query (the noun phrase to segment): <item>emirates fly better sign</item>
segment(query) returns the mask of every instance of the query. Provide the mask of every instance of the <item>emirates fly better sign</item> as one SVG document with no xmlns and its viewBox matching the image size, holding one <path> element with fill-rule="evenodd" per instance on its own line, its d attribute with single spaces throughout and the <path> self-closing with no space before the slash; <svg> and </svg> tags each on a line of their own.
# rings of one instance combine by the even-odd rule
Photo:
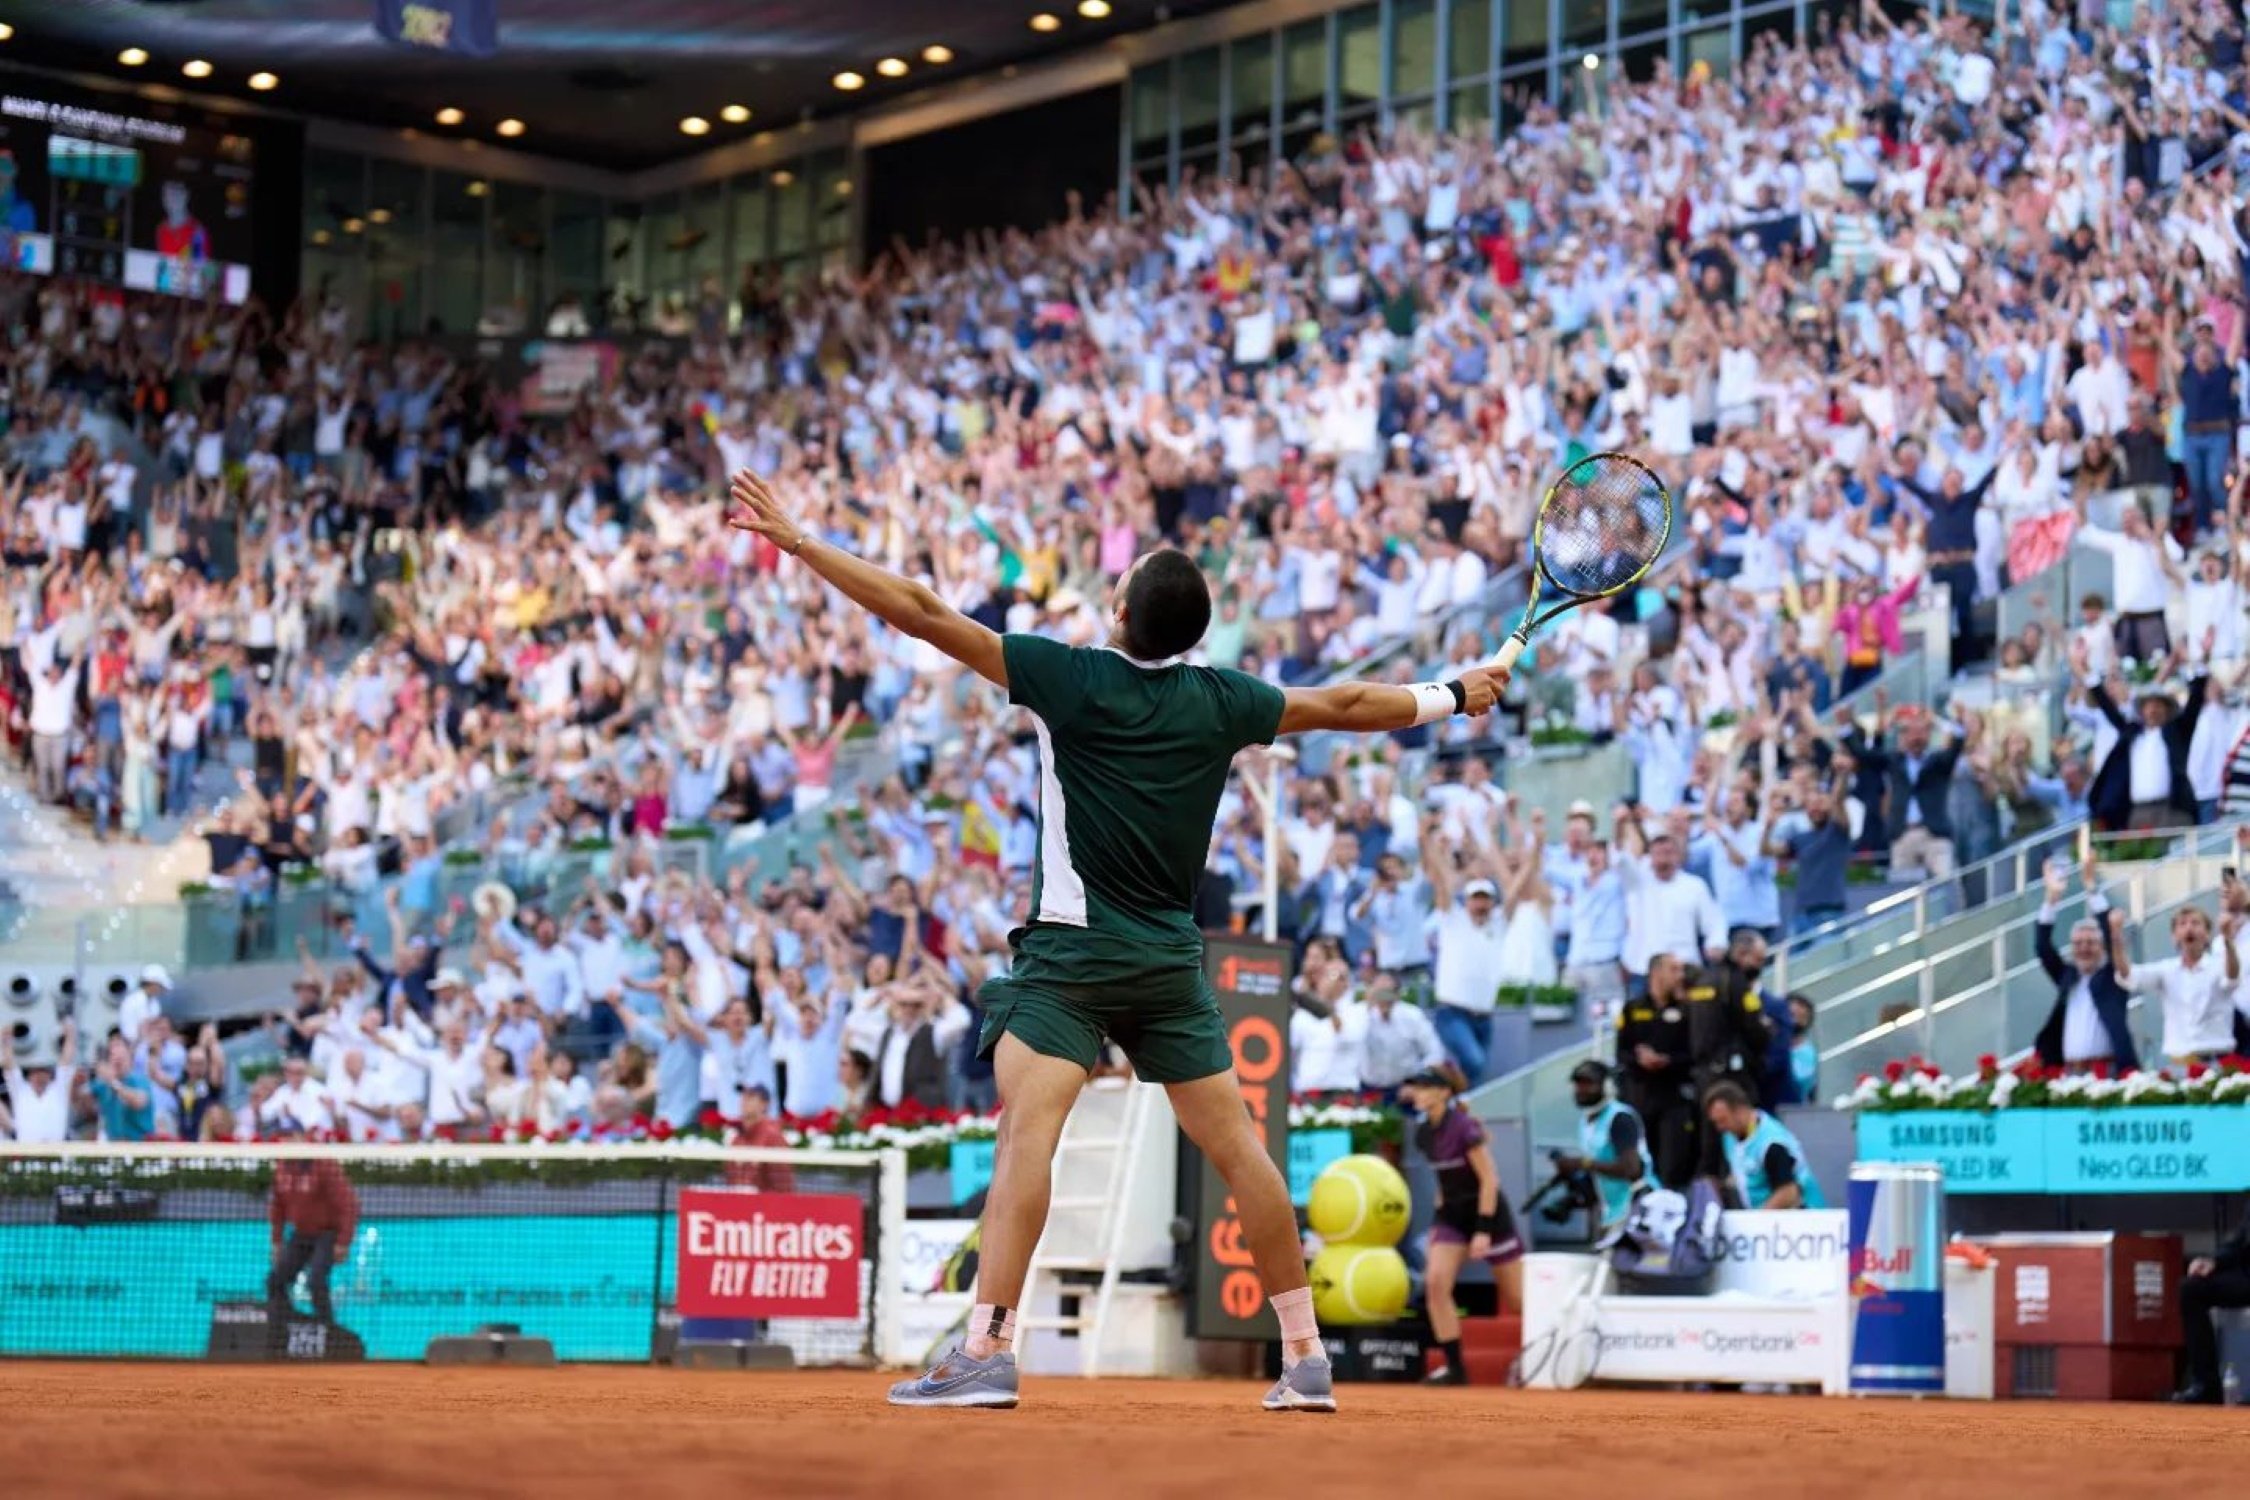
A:
<svg viewBox="0 0 2250 1500">
<path fill-rule="evenodd" d="M 864 1204 L 853 1196 L 778 1194 L 710 1189 L 683 1189 L 680 1193 L 677 1268 L 678 1311 L 683 1317 L 725 1319 L 819 1318 L 856 1319 L 862 1315 L 860 1266 L 864 1247 Z"/>
</svg>

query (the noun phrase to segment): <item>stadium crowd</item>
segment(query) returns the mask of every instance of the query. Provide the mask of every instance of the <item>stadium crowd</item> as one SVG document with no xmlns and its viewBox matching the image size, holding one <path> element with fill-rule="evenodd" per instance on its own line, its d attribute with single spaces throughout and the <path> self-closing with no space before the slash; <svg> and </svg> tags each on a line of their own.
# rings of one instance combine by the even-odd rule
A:
<svg viewBox="0 0 2250 1500">
<path fill-rule="evenodd" d="M 1517 99 L 1502 140 L 1357 133 L 1244 179 L 1141 188 L 1131 217 L 1074 203 L 1060 224 L 876 259 L 785 293 L 750 278 L 728 327 L 644 340 L 560 413 L 438 340 L 370 346 L 318 295 L 280 316 L 0 278 L 5 401 L 6 724 L 42 798 L 79 808 L 95 834 L 205 839 L 214 882 L 254 899 L 293 866 L 317 865 L 361 948 L 267 1023 L 289 1061 L 231 1118 L 205 1092 L 232 1040 L 174 1035 L 160 1005 L 121 1045 L 87 1038 L 102 1129 L 248 1134 L 287 1116 L 377 1137 L 503 1122 L 563 1126 L 990 1100 L 972 1049 L 975 983 L 1004 963 L 1035 853 L 1036 752 L 997 696 L 833 599 L 719 514 L 724 473 L 757 468 L 835 542 L 917 575 L 991 626 L 1100 641 L 1108 588 L 1141 549 L 1173 541 L 1204 562 L 1220 604 L 1201 658 L 1295 684 L 1374 659 L 1402 679 L 1491 650 L 1544 479 L 1590 450 L 1647 454 L 1679 496 L 1679 545 L 1645 586 L 1545 637 L 1503 713 L 1409 732 L 1289 776 L 1275 844 L 1246 792 L 1229 799 L 1201 899 L 1207 926 L 1239 922 L 1272 871 L 1302 971 L 1297 1087 L 1322 1094 L 1386 1088 L 1441 1055 L 1484 1077 L 1497 986 L 1568 990 L 1577 1023 L 1651 984 L 1666 958 L 1756 974 L 1766 944 L 1844 915 L 1855 870 L 1943 879 L 2008 841 L 2078 822 L 2157 830 L 2243 809 L 2250 472 L 2239 472 L 2246 242 L 2234 177 L 2248 109 L 2240 17 L 2227 8 L 2133 7 L 2119 29 L 2035 2 L 2002 34 L 1962 16 L 1893 23 L 1877 9 L 1798 48 L 1763 39 L 1733 73 L 1603 80 L 1568 110 Z M 1637 788 L 1618 806 L 1519 807 L 1493 770 L 1530 741 L 1623 745 Z M 1997 641 L 1982 604 L 2078 546 L 2109 553 L 2114 585 Z M 1862 696 L 1928 608 L 1965 676 L 1914 701 Z M 819 868 L 728 865 L 729 835 L 798 822 L 826 830 Z M 525 899 L 461 910 L 440 877 L 464 847 Z M 710 827 L 720 858 L 682 869 L 650 855 L 666 833 Z M 583 890 L 524 876 L 594 844 L 610 851 Z M 1806 1085 L 1779 1025 L 1765 1098 Z M 216 808 L 195 791 L 210 762 L 239 771 Z"/>
</svg>

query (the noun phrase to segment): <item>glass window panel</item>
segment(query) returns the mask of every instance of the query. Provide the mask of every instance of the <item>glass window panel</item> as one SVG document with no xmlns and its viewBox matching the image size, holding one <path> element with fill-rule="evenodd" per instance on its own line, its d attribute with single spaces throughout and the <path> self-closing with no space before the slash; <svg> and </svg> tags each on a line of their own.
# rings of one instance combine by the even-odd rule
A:
<svg viewBox="0 0 2250 1500">
<path fill-rule="evenodd" d="M 768 234 L 771 220 L 769 180 L 762 174 L 739 179 L 735 182 L 732 200 L 733 228 L 732 247 L 737 269 L 763 263 L 769 256 Z"/>
<path fill-rule="evenodd" d="M 1527 64 L 1544 60 L 1550 48 L 1550 32 L 1547 0 L 1507 0 L 1503 33 L 1503 62 L 1508 65 Z"/>
<path fill-rule="evenodd" d="M 1340 113 L 1358 112 L 1379 102 L 1382 82 L 1382 56 L 1379 6 L 1368 5 L 1338 16 L 1339 49 L 1340 53 L 1338 107 Z"/>
<path fill-rule="evenodd" d="M 1691 71 L 1697 63 L 1705 64 L 1712 74 L 1722 78 L 1731 76 L 1733 61 L 1731 30 L 1724 24 L 1687 34 L 1684 40 L 1683 54 L 1686 68 Z"/>
<path fill-rule="evenodd" d="M 652 206 L 645 223 L 649 292 L 660 299 L 684 294 L 686 281 L 684 236 L 686 223 L 679 196 L 668 196 Z"/>
<path fill-rule="evenodd" d="M 823 249 L 831 249 L 848 242 L 850 233 L 853 185 L 849 177 L 846 159 L 841 154 L 832 154 L 815 161 L 812 211 L 815 219 L 815 243 Z"/>
<path fill-rule="evenodd" d="M 1391 12 L 1393 35 L 1390 93 L 1393 98 L 1426 96 L 1435 86 L 1438 21 L 1435 0 L 1394 0 Z"/>
<path fill-rule="evenodd" d="M 1629 82 L 1646 84 L 1654 78 L 1658 65 L 1668 57 L 1668 44 L 1662 37 L 1621 48 L 1620 61 Z"/>
<path fill-rule="evenodd" d="M 1793 6 L 1787 6 L 1761 15 L 1746 15 L 1742 22 L 1744 56 L 1755 56 L 1760 37 L 1772 37 L 1771 45 L 1791 46 L 1796 39 L 1796 19 Z"/>
<path fill-rule="evenodd" d="M 1171 96 L 1171 65 L 1168 61 L 1137 71 L 1132 75 L 1131 96 L 1133 153 L 1136 158 L 1161 157 L 1168 149 L 1169 115 Z"/>
<path fill-rule="evenodd" d="M 776 252 L 781 257 L 795 257 L 808 248 L 810 243 L 810 227 L 809 218 L 810 188 L 803 175 L 791 171 L 786 182 L 776 181 L 775 205 L 776 221 Z"/>
<path fill-rule="evenodd" d="M 1669 22 L 1669 0 L 1619 0 L 1617 7 L 1619 37 L 1632 37 L 1642 32 L 1661 29 Z"/>
<path fill-rule="evenodd" d="M 652 228 L 643 216 L 617 214 L 610 217 L 605 238 L 605 254 L 609 281 L 619 292 L 631 296 L 645 293 L 647 286 L 648 243 Z"/>
<path fill-rule="evenodd" d="M 1263 138 L 1270 131 L 1270 114 L 1275 95 L 1273 39 L 1269 33 L 1235 40 L 1229 47 L 1231 137 L 1238 140 Z"/>
<path fill-rule="evenodd" d="M 367 205 L 366 177 L 369 165 L 365 158 L 352 154 L 314 149 L 308 152 L 306 162 L 306 212 L 308 219 L 334 231 L 344 218 L 362 215 Z"/>
<path fill-rule="evenodd" d="M 1285 118 L 1295 120 L 1308 107 L 1317 115 L 1325 107 L 1328 84 L 1328 62 L 1325 21 L 1315 20 L 1290 27 L 1283 33 L 1283 79 Z"/>
<path fill-rule="evenodd" d="M 1565 46 L 1574 49 L 1597 47 L 1607 40 L 1609 0 L 1563 0 L 1562 13 Z"/>
<path fill-rule="evenodd" d="M 1480 83 L 1454 88 L 1449 97 L 1449 127 L 1453 133 L 1466 136 L 1490 137 L 1492 113 L 1487 83 Z"/>
<path fill-rule="evenodd" d="M 605 204 L 600 198 L 559 191 L 554 194 L 547 261 L 547 294 L 550 305 L 566 295 L 577 297 L 591 322 L 595 314 L 595 301 L 604 282 L 609 260 L 604 231 Z"/>
<path fill-rule="evenodd" d="M 1726 17 L 1730 11 L 1728 0 L 1680 0 L 1680 23 L 1683 27 Z"/>
<path fill-rule="evenodd" d="M 1451 78 L 1457 80 L 1484 75 L 1489 69 L 1493 0 L 1453 0 L 1449 21 L 1449 45 L 1448 70 Z"/>
<path fill-rule="evenodd" d="M 1177 73 L 1180 121 L 1181 152 L 1200 151 L 1217 143 L 1221 102 L 1222 64 L 1220 51 L 1215 47 L 1185 55 L 1178 59 Z"/>
<path fill-rule="evenodd" d="M 432 261 L 443 268 L 443 274 L 430 279 L 426 291 L 428 320 L 449 333 L 466 333 L 474 330 L 481 308 L 487 245 L 485 232 L 486 212 L 491 186 L 488 180 L 440 171 L 432 175 L 432 234 L 429 241 Z"/>
<path fill-rule="evenodd" d="M 491 247 L 482 312 L 487 315 L 505 312 L 509 327 L 528 328 L 539 311 L 543 292 L 541 273 L 547 235 L 545 193 L 539 186 L 496 181 L 491 196 Z"/>
</svg>

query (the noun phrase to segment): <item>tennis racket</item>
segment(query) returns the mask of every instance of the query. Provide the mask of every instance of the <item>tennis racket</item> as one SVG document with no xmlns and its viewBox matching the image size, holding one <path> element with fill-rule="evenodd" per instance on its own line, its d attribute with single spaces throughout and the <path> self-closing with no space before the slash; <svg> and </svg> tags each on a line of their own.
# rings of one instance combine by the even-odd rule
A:
<svg viewBox="0 0 2250 1500">
<path fill-rule="evenodd" d="M 1582 604 L 1619 594 L 1639 584 L 1661 557 L 1671 537 L 1674 509 L 1671 495 L 1657 474 L 1641 461 L 1619 452 L 1601 452 L 1578 460 L 1553 482 L 1542 499 L 1530 541 L 1534 561 L 1530 593 L 1521 623 L 1499 650 L 1495 664 L 1503 670 L 1512 669 L 1535 630 Z M 1564 597 L 1539 613 L 1542 594 L 1548 589 Z"/>
</svg>

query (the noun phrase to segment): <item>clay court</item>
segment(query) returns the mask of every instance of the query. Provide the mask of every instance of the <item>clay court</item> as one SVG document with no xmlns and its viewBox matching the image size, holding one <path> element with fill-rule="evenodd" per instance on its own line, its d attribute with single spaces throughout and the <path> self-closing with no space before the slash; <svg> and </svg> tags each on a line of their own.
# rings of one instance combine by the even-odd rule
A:
<svg viewBox="0 0 2250 1500">
<path fill-rule="evenodd" d="M 893 1411 L 880 1404 L 885 1378 L 871 1374 L 721 1375 L 634 1368 L 497 1371 L 19 1364 L 7 1369 L 0 1467 L 8 1496 L 445 1496 L 682 1495 L 871 1496 L 1028 1495 L 1207 1496 L 1239 1489 L 1310 1496 L 1429 1492 L 1432 1480 L 1471 1493 L 1704 1496 L 1965 1496 L 2114 1497 L 2198 1491 L 2250 1454 L 2250 1413 L 2137 1405 L 1877 1403 L 1778 1397 L 1351 1387 L 1336 1418 L 1262 1413 L 1253 1384 L 1040 1380 L 1016 1413 Z"/>
</svg>

